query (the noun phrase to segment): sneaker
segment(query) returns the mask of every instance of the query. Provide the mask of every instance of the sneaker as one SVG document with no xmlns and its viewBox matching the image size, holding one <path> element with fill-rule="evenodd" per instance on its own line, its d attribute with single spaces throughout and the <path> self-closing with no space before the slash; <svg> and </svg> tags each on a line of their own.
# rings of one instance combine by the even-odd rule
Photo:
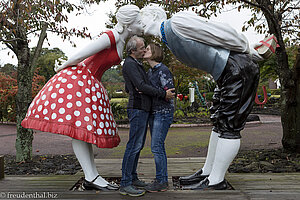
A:
<svg viewBox="0 0 300 200">
<path fill-rule="evenodd" d="M 127 195 L 135 197 L 141 196 L 145 194 L 145 190 L 138 189 L 132 185 L 128 185 L 130 186 L 120 187 L 119 193 L 120 191 L 120 194 L 125 195 Z"/>
<path fill-rule="evenodd" d="M 168 189 L 168 182 L 162 183 L 160 183 L 156 180 L 149 185 L 145 187 L 146 191 L 150 192 L 154 192 L 167 191 Z"/>
<path fill-rule="evenodd" d="M 133 180 L 132 185 L 134 185 L 135 187 L 142 188 L 143 188 L 149 185 L 149 184 L 144 182 L 144 181 L 138 179 L 134 181 Z"/>
</svg>

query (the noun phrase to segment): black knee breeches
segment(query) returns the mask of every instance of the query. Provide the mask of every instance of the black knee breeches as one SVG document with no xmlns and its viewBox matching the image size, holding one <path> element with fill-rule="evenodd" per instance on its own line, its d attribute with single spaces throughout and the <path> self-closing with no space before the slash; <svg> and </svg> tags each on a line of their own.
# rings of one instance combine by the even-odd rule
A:
<svg viewBox="0 0 300 200">
<path fill-rule="evenodd" d="M 241 138 L 240 131 L 244 128 L 247 118 L 250 113 L 253 106 L 258 84 L 259 80 L 259 68 L 257 64 L 253 62 L 248 54 L 243 54 L 239 53 L 231 52 L 229 57 L 225 68 L 220 77 L 217 81 L 217 86 L 215 89 L 213 99 L 213 105 L 210 109 L 211 115 L 211 119 L 213 123 L 213 130 L 218 133 L 219 133 L 221 138 L 232 139 L 236 139 Z"/>
</svg>

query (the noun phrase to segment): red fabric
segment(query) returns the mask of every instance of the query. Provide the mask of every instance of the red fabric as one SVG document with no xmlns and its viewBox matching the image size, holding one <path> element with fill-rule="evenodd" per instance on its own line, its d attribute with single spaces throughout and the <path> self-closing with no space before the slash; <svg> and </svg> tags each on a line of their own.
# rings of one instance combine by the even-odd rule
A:
<svg viewBox="0 0 300 200">
<path fill-rule="evenodd" d="M 88 68 L 95 77 L 100 81 L 101 81 L 101 78 L 104 72 L 112 66 L 120 63 L 120 59 L 117 52 L 115 39 L 113 35 L 112 31 L 108 31 L 110 32 L 104 32 L 109 36 L 112 48 L 106 49 L 88 58 L 84 61 L 83 62 Z"/>
<path fill-rule="evenodd" d="M 102 51 L 80 63 L 76 66 L 65 69 L 53 76 L 36 96 L 32 102 L 24 119 L 21 124 L 23 127 L 70 136 L 70 137 L 90 143 L 95 144 L 101 148 L 112 148 L 117 146 L 120 142 L 120 138 L 118 134 L 117 126 L 112 114 L 108 96 L 105 89 L 99 80 L 104 72 L 114 64 L 118 64 L 120 59 L 117 53 L 115 40 L 112 32 L 107 32 L 110 38 L 112 48 Z M 101 55 L 103 51 L 105 56 Z"/>
</svg>

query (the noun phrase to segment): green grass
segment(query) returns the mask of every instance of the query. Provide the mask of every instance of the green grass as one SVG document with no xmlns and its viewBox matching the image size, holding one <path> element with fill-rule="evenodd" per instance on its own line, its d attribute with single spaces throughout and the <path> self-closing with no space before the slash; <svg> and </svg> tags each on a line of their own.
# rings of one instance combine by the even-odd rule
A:
<svg viewBox="0 0 300 200">
<path fill-rule="evenodd" d="M 165 142 L 165 146 L 166 152 L 168 157 L 182 157 L 194 155 L 200 155 L 199 152 L 202 149 L 207 147 L 208 145 L 211 129 L 210 127 L 206 128 L 170 128 Z M 102 158 L 123 158 L 126 147 L 128 141 L 129 129 L 119 128 L 119 134 L 121 138 L 121 143 L 117 147 L 110 149 L 101 149 L 101 154 L 100 152 Z M 153 156 L 151 149 L 151 138 L 150 133 L 148 130 L 146 141 L 143 149 L 140 154 L 141 158 L 152 158 Z"/>
<path fill-rule="evenodd" d="M 114 98 L 110 99 L 110 102 L 120 103 L 123 102 L 128 102 L 128 99 L 126 98 Z"/>
</svg>

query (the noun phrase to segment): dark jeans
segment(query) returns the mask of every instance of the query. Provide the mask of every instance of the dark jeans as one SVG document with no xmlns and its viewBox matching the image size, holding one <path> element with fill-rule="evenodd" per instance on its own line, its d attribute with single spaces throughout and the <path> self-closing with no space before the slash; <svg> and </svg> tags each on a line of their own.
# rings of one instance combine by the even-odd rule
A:
<svg viewBox="0 0 300 200">
<path fill-rule="evenodd" d="M 127 113 L 130 123 L 129 137 L 123 159 L 122 166 L 122 173 L 121 186 L 124 187 L 132 184 L 132 182 L 138 179 L 136 169 L 137 171 L 137 166 L 140 153 L 141 150 L 143 149 L 146 137 L 147 128 L 149 116 L 149 112 L 143 111 L 144 110 L 132 109 L 127 109 Z"/>
<path fill-rule="evenodd" d="M 165 141 L 169 128 L 173 121 L 173 112 L 169 113 L 159 113 L 151 114 L 149 118 L 149 122 L 151 137 L 151 150 L 154 156 L 155 163 L 156 167 L 156 178 L 158 182 L 163 183 L 168 182 L 167 162 L 167 158 L 165 148 Z"/>
</svg>

